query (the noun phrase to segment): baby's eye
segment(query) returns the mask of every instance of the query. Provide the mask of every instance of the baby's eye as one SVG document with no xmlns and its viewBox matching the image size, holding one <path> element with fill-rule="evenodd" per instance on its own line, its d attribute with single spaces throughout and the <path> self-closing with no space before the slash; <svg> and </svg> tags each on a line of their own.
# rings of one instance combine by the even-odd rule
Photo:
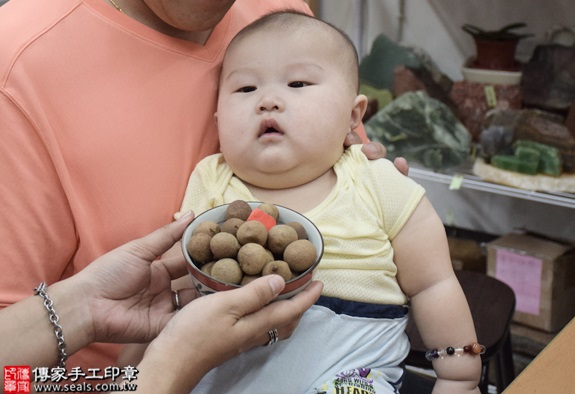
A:
<svg viewBox="0 0 575 394">
<path fill-rule="evenodd" d="M 292 88 L 301 88 L 309 85 L 309 83 L 301 81 L 296 81 L 288 83 L 288 86 Z"/>
<path fill-rule="evenodd" d="M 252 92 L 256 90 L 256 87 L 254 86 L 246 86 L 238 89 L 237 92 L 243 93 L 247 93 Z"/>
</svg>

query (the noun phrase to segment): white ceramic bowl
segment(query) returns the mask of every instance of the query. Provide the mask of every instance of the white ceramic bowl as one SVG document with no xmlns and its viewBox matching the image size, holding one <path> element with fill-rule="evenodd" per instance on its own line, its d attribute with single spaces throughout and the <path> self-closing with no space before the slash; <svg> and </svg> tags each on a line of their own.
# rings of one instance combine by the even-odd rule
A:
<svg viewBox="0 0 575 394">
<path fill-rule="evenodd" d="M 516 85 L 520 83 L 522 75 L 522 71 L 512 71 L 494 70 L 478 68 L 472 66 L 474 59 L 472 58 L 466 62 L 462 68 L 462 73 L 465 80 L 477 83 L 497 85 Z"/>
<path fill-rule="evenodd" d="M 470 82 L 483 83 L 481 84 L 504 85 L 516 85 L 520 83 L 522 75 L 522 72 L 501 71 L 463 67 L 462 72 L 464 79 Z"/>
<path fill-rule="evenodd" d="M 200 268 L 201 264 L 194 262 L 187 250 L 187 246 L 194 230 L 201 222 L 212 221 L 220 224 L 224 222 L 227 208 L 229 204 L 225 204 L 206 211 L 196 217 L 187 227 L 182 237 L 182 248 L 184 256 L 188 264 L 187 268 L 190 273 L 195 286 L 199 293 L 203 295 L 207 295 L 216 292 L 234 289 L 241 287 L 240 285 L 226 283 L 213 278 L 204 273 Z M 307 287 L 312 280 L 313 273 L 320 261 L 323 254 L 323 249 L 324 245 L 322 235 L 314 224 L 304 216 L 297 212 L 288 208 L 277 205 L 279 216 L 278 223 L 286 223 L 294 221 L 302 224 L 307 233 L 309 241 L 313 244 L 317 252 L 317 258 L 314 264 L 308 269 L 296 277 L 286 282 L 286 286 L 276 299 L 285 299 L 290 298 Z M 248 202 L 252 209 L 259 206 L 262 202 Z"/>
</svg>

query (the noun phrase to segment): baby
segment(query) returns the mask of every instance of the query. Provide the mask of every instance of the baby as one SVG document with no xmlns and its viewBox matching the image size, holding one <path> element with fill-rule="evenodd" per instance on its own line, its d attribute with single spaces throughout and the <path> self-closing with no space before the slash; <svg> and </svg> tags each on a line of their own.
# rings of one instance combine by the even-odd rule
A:
<svg viewBox="0 0 575 394">
<path fill-rule="evenodd" d="M 465 297 L 453 271 L 443 225 L 420 186 L 399 172 L 389 160 L 369 161 L 356 146 L 343 150 L 345 135 L 359 126 L 367 105 L 366 97 L 358 94 L 358 61 L 354 46 L 347 36 L 329 24 L 309 16 L 287 11 L 266 16 L 243 29 L 230 44 L 223 63 L 216 118 L 222 152 L 201 161 L 191 175 L 180 213 L 191 209 L 198 214 L 212 207 L 236 200 L 263 201 L 285 206 L 305 214 L 320 229 L 325 241 L 324 255 L 314 277 L 324 283 L 323 296 L 305 315 L 292 336 L 273 345 L 246 352 L 212 371 L 200 383 L 193 393 L 396 393 L 403 378 L 402 362 L 409 352 L 409 341 L 404 329 L 411 314 L 429 351 L 437 377 L 435 392 L 458 393 L 479 392 L 477 385 L 480 375 L 482 346 L 477 344 L 473 323 Z"/>
</svg>

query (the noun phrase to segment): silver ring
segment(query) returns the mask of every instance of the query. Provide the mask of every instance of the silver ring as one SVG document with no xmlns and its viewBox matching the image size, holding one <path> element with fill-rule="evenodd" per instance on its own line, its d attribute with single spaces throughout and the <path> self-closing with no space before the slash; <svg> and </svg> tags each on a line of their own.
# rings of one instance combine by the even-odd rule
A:
<svg viewBox="0 0 575 394">
<path fill-rule="evenodd" d="M 172 290 L 172 300 L 174 308 L 174 309 L 176 312 L 181 309 L 182 306 L 181 306 L 179 294 L 177 290 Z"/>
<path fill-rule="evenodd" d="M 277 329 L 273 329 L 273 330 L 268 331 L 268 334 L 270 339 L 268 343 L 264 346 L 269 346 L 275 343 L 279 340 L 279 335 Z"/>
</svg>

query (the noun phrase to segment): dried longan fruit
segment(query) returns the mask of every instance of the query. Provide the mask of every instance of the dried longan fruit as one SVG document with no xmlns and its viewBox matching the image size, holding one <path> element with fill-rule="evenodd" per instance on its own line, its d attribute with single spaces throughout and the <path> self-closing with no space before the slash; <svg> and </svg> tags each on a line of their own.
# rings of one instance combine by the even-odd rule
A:
<svg viewBox="0 0 575 394">
<path fill-rule="evenodd" d="M 273 260 L 271 256 L 263 246 L 256 243 L 248 243 L 241 247 L 238 253 L 238 261 L 243 272 L 248 275 L 260 275 L 265 264 Z"/>
<path fill-rule="evenodd" d="M 215 261 L 211 261 L 211 262 L 206 263 L 201 266 L 201 271 L 208 275 L 209 276 L 211 276 L 211 270 L 213 266 L 215 263 Z"/>
<path fill-rule="evenodd" d="M 293 242 L 287 246 L 284 252 L 284 259 L 289 265 L 291 270 L 297 272 L 303 272 L 313 265 L 317 258 L 317 252 L 312 243 L 308 240 L 298 240 Z"/>
<path fill-rule="evenodd" d="M 298 235 L 298 239 L 308 239 L 308 236 L 306 231 L 304 227 L 301 223 L 293 221 L 294 222 L 289 222 L 285 224 L 295 229 L 293 230 L 295 230 Z"/>
<path fill-rule="evenodd" d="M 213 254 L 210 248 L 210 242 L 212 237 L 206 233 L 202 232 L 192 236 L 187 246 L 187 250 L 189 254 L 193 261 L 201 263 L 207 263 L 213 259 Z"/>
<path fill-rule="evenodd" d="M 198 224 L 198 225 L 191 234 L 193 235 L 201 233 L 205 233 L 211 236 L 213 236 L 218 233 L 220 232 L 220 228 L 218 224 L 218 223 L 211 221 L 206 221 Z"/>
<path fill-rule="evenodd" d="M 261 245 L 265 245 L 268 238 L 268 232 L 265 226 L 260 222 L 255 220 L 251 220 L 243 223 L 238 229 L 236 236 L 240 244 L 243 245 L 250 243 L 256 243 Z"/>
<path fill-rule="evenodd" d="M 240 244 L 234 235 L 226 232 L 220 232 L 212 237 L 210 244 L 210 248 L 212 252 L 215 259 L 230 258 L 236 258 L 238 252 L 240 248 Z"/>
<path fill-rule="evenodd" d="M 267 246 L 271 252 L 277 255 L 281 255 L 289 244 L 299 239 L 296 230 L 291 227 L 286 225 L 281 224 L 273 227 L 269 230 L 268 235 L 268 239 Z"/>
<path fill-rule="evenodd" d="M 280 260 L 275 260 L 270 262 L 265 265 L 262 271 L 262 276 L 273 274 L 280 275 L 286 282 L 292 278 L 292 273 L 289 266 L 287 262 Z"/>
<path fill-rule="evenodd" d="M 240 283 L 241 286 L 244 286 L 256 279 L 260 277 L 260 275 L 244 275 L 241 282 Z"/>
<path fill-rule="evenodd" d="M 252 211 L 252 209 L 248 203 L 242 200 L 236 200 L 230 203 L 226 210 L 226 220 L 230 218 L 238 218 L 245 221 L 248 218 Z"/>
<path fill-rule="evenodd" d="M 279 217 L 279 213 L 278 209 L 274 204 L 268 203 L 263 203 L 257 207 L 264 212 L 271 216 L 277 221 Z"/>
<path fill-rule="evenodd" d="M 237 261 L 233 259 L 229 258 L 225 258 L 219 260 L 215 262 L 211 270 L 211 277 L 218 280 L 227 283 L 238 284 L 242 281 L 243 273 Z"/>
<path fill-rule="evenodd" d="M 227 220 L 220 226 L 221 231 L 224 232 L 229 233 L 235 236 L 236 236 L 238 228 L 244 223 L 244 221 L 238 218 L 231 218 Z"/>
</svg>

